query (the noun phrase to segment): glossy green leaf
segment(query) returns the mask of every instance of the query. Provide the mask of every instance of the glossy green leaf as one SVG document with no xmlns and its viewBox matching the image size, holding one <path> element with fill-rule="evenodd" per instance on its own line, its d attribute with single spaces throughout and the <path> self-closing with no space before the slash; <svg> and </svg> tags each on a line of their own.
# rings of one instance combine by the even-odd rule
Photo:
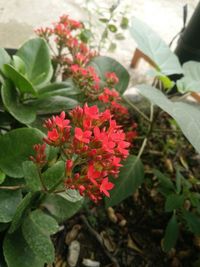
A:
<svg viewBox="0 0 200 267">
<path fill-rule="evenodd" d="M 32 101 L 29 102 L 29 105 L 35 110 L 37 110 L 37 113 L 40 114 L 47 114 L 58 113 L 62 111 L 66 111 L 67 110 L 72 109 L 78 105 L 79 104 L 78 101 L 75 100 L 71 98 L 62 96 L 51 96 L 49 97 L 48 97 Z"/>
<path fill-rule="evenodd" d="M 179 91 L 183 93 L 190 92 L 200 92 L 200 63 L 195 61 L 190 61 L 183 64 L 183 71 L 184 77 L 177 81 L 177 86 Z"/>
<path fill-rule="evenodd" d="M 1 185 L 4 181 L 6 177 L 6 175 L 0 168 L 0 183 Z"/>
<path fill-rule="evenodd" d="M 36 118 L 36 112 L 34 108 L 20 102 L 19 96 L 17 92 L 11 82 L 7 80 L 2 86 L 1 91 L 2 99 L 4 104 L 6 108 L 9 112 L 14 118 L 22 123 L 27 124 L 29 124 L 33 122 Z"/>
<path fill-rule="evenodd" d="M 169 196 L 168 194 L 165 204 L 165 210 L 166 212 L 170 212 L 176 209 L 178 209 L 182 207 L 184 202 L 184 196 L 182 195 L 174 194 L 170 194 Z"/>
<path fill-rule="evenodd" d="M 53 72 L 51 64 L 50 54 L 48 46 L 45 40 L 41 38 L 36 38 L 28 41 L 19 49 L 16 55 L 20 57 L 24 62 L 25 63 L 28 77 L 32 84 L 36 86 L 41 86 L 47 84 L 51 79 Z"/>
<path fill-rule="evenodd" d="M 175 245 L 177 241 L 179 233 L 179 227 L 176 216 L 174 213 L 169 221 L 165 231 L 164 239 L 163 244 L 163 248 L 165 252 L 169 252 L 171 248 L 173 248 Z"/>
<path fill-rule="evenodd" d="M 31 94 L 36 95 L 36 92 L 31 83 L 25 76 L 18 71 L 12 66 L 7 64 L 6 63 L 3 67 L 3 72 L 6 77 L 10 79 L 19 90 L 21 94 L 27 93 Z"/>
<path fill-rule="evenodd" d="M 8 232 L 11 233 L 15 232 L 19 227 L 22 222 L 26 213 L 31 207 L 32 203 L 37 200 L 38 196 L 39 198 L 39 193 L 37 192 L 35 193 L 29 192 L 23 199 L 20 204 L 19 204 L 17 208 L 14 216 L 10 227 Z"/>
<path fill-rule="evenodd" d="M 139 51 L 140 50 L 152 60 L 156 65 L 158 70 L 163 74 L 167 75 L 176 74 L 180 74 L 183 72 L 177 56 L 172 52 L 167 44 L 160 38 L 158 34 L 153 31 L 150 27 L 143 22 L 136 18 L 132 18 L 132 24 L 130 28 L 130 31 L 132 36 L 136 42 L 138 46 Z"/>
<path fill-rule="evenodd" d="M 60 182 L 63 180 L 65 173 L 65 165 L 64 161 L 59 161 L 51 167 L 46 170 L 42 175 L 43 180 L 47 188 L 50 189 L 55 186 Z"/>
<path fill-rule="evenodd" d="M 39 130 L 32 128 L 18 128 L 20 129 L 13 130 L 0 137 L 0 148 L 1 146 L 0 155 L 0 168 L 9 176 L 16 178 L 20 178 L 24 176 L 22 165 L 24 161 L 28 160 L 31 155 L 34 155 L 33 146 L 34 145 L 38 143 L 41 143 L 44 136 Z M 48 155 L 48 148 L 47 150 L 46 149 Z"/>
<path fill-rule="evenodd" d="M 0 49 L 0 69 L 1 71 L 4 64 L 9 64 L 11 60 L 11 58 L 8 53 L 7 53 L 5 49 L 1 48 Z"/>
<path fill-rule="evenodd" d="M 59 223 L 63 222 L 71 217 L 79 211 L 82 206 L 83 202 L 83 199 L 79 201 L 73 202 L 67 200 L 61 196 L 57 195 L 48 195 L 45 199 L 41 205 L 47 209 L 50 213 Z"/>
<path fill-rule="evenodd" d="M 13 57 L 12 64 L 15 69 L 20 73 L 23 75 L 26 75 L 26 68 L 25 64 L 21 58 L 15 55 Z"/>
<path fill-rule="evenodd" d="M 116 205 L 134 193 L 142 183 L 144 179 L 144 172 L 143 165 L 140 159 L 139 159 L 135 156 L 131 155 L 124 161 L 123 166 L 120 170 L 119 176 L 117 179 L 113 179 L 112 182 L 113 182 L 115 186 L 110 192 L 110 198 L 106 198 L 105 202 L 107 207 L 111 206 Z"/>
<path fill-rule="evenodd" d="M 155 88 L 151 86 L 147 85 L 138 85 L 137 87 L 139 91 L 143 96 L 147 98 L 154 104 L 158 106 L 169 114 L 175 119 L 182 131 L 185 136 L 199 153 L 200 153 L 200 119 L 199 121 L 200 115 L 200 107 L 197 105 L 187 103 L 179 101 L 173 102 L 168 99 L 162 92 Z"/>
<path fill-rule="evenodd" d="M 110 72 L 115 72 L 119 79 L 119 83 L 115 86 L 115 89 L 122 93 L 127 89 L 129 82 L 130 77 L 128 72 L 127 71 L 120 63 L 113 59 L 109 57 L 105 56 L 100 56 L 96 57 L 90 61 L 89 65 L 94 67 L 97 72 L 97 73 L 102 81 L 105 81 L 105 73 Z"/>
<path fill-rule="evenodd" d="M 22 198 L 21 190 L 0 190 L 0 222 L 2 223 L 6 223 L 11 221 L 12 220 L 18 206 Z"/>
<path fill-rule="evenodd" d="M 40 210 L 36 210 L 32 212 L 25 218 L 25 219 L 22 226 L 22 230 L 24 238 L 37 257 L 44 261 L 44 263 L 52 263 L 54 260 L 55 255 L 54 248 L 53 244 L 50 238 L 50 235 L 56 233 L 58 230 L 58 226 L 56 221 L 50 216 L 45 214 L 41 211 Z"/>
<path fill-rule="evenodd" d="M 36 165 L 36 164 L 31 161 L 26 161 L 22 163 L 23 173 L 24 178 L 29 189 L 29 190 L 34 191 L 39 191 L 43 188 L 42 187 L 39 174 L 38 169 Z"/>
<path fill-rule="evenodd" d="M 25 240 L 22 234 L 21 229 L 13 234 L 6 234 L 3 245 L 3 249 L 6 262 L 8 267 L 44 267 L 44 262 L 35 254 L 33 252 Z"/>
</svg>

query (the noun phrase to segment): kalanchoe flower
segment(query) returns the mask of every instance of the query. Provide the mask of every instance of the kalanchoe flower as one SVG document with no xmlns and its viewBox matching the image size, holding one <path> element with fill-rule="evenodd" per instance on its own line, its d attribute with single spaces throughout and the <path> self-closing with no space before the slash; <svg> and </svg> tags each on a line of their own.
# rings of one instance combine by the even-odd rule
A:
<svg viewBox="0 0 200 267">
<path fill-rule="evenodd" d="M 45 155 L 46 144 L 37 144 L 33 146 L 33 148 L 35 151 L 35 156 L 30 156 L 30 159 L 36 164 L 40 167 L 44 166 L 45 165 L 47 161 L 46 160 L 46 153 Z"/>
<path fill-rule="evenodd" d="M 119 79 L 115 73 L 113 72 L 107 72 L 106 74 L 105 72 L 106 81 L 108 85 L 108 86 L 112 87 L 119 83 Z"/>
<path fill-rule="evenodd" d="M 102 199 L 103 194 L 109 198 L 110 194 L 109 191 L 114 187 L 113 183 L 109 181 L 109 176 L 117 177 L 121 166 L 121 161 L 125 159 L 128 155 L 128 148 L 130 144 L 125 139 L 125 134 L 121 128 L 112 117 L 112 116 L 109 110 L 105 110 L 104 112 L 99 112 L 98 106 L 88 106 L 86 103 L 83 108 L 77 107 L 70 112 L 71 119 L 67 120 L 64 112 L 45 121 L 44 126 L 48 129 L 47 136 L 44 141 L 51 146 L 59 146 L 63 161 L 65 157 L 65 176 L 64 185 L 66 189 L 78 190 L 81 195 L 89 197 L 92 201 L 97 202 Z M 36 156 L 35 163 L 41 162 L 44 158 Z M 44 149 L 45 145 L 42 145 L 42 150 L 39 146 L 35 150 L 40 151 L 39 156 Z"/>
</svg>

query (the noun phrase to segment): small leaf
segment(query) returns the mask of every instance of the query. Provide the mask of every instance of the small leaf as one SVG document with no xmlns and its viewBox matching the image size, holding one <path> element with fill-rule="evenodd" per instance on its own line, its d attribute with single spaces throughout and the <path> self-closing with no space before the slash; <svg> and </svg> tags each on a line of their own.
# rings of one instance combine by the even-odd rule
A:
<svg viewBox="0 0 200 267">
<path fill-rule="evenodd" d="M 38 143 L 41 143 L 44 136 L 39 130 L 32 128 L 20 128 L 13 130 L 0 137 L 0 148 L 1 146 L 0 155 L 0 168 L 9 176 L 16 178 L 20 178 L 24 176 L 22 165 L 24 161 L 28 160 L 31 155 L 33 156 L 34 155 L 33 146 L 34 145 Z M 46 149 L 46 152 L 48 156 L 48 149 Z"/>
<path fill-rule="evenodd" d="M 142 183 L 144 179 L 144 172 L 143 165 L 140 159 L 139 159 L 135 156 L 131 155 L 124 161 L 123 166 L 120 170 L 119 176 L 117 179 L 113 179 L 112 181 L 115 185 L 115 187 L 111 190 L 110 194 L 110 198 L 106 198 L 105 203 L 106 201 L 106 207 L 116 205 L 126 198 L 134 193 Z"/>
<path fill-rule="evenodd" d="M 3 249 L 6 262 L 8 267 L 42 267 L 44 266 L 44 262 L 36 255 L 33 252 L 28 245 L 24 238 L 20 228 L 20 230 L 16 232 L 13 234 L 6 234 L 3 245 Z"/>
<path fill-rule="evenodd" d="M 31 161 L 26 161 L 22 163 L 23 172 L 24 176 L 24 178 L 29 189 L 34 192 L 35 191 L 39 191 L 43 188 L 42 187 L 38 171 L 36 164 Z"/>
<path fill-rule="evenodd" d="M 184 211 L 183 215 L 185 220 L 186 220 L 187 225 L 190 231 L 194 233 L 194 234 L 199 236 L 200 234 L 200 216 L 197 215 L 192 212 L 186 211 Z"/>
<path fill-rule="evenodd" d="M 117 47 L 116 43 L 114 43 L 112 42 L 109 47 L 108 50 L 110 52 L 114 52 L 115 51 Z"/>
<path fill-rule="evenodd" d="M 80 33 L 79 37 L 82 42 L 87 43 L 89 42 L 93 34 L 92 33 L 89 29 L 85 29 Z"/>
<path fill-rule="evenodd" d="M 169 221 L 165 231 L 164 241 L 163 244 L 163 248 L 165 252 L 169 252 L 175 245 L 177 241 L 179 233 L 179 226 L 177 221 L 176 216 L 174 213 Z"/>
<path fill-rule="evenodd" d="M 118 40 L 124 40 L 125 38 L 125 37 L 122 33 L 118 33 L 115 35 L 115 39 Z"/>
<path fill-rule="evenodd" d="M 6 175 L 0 168 L 0 183 L 1 185 L 4 181 L 6 177 Z"/>
<path fill-rule="evenodd" d="M 154 170 L 153 171 L 153 172 L 159 181 L 159 182 L 161 186 L 161 187 L 165 187 L 170 190 L 168 191 L 171 192 L 169 191 L 173 192 L 175 188 L 174 187 L 173 183 L 170 178 L 166 176 L 158 170 L 156 169 Z"/>
<path fill-rule="evenodd" d="M 58 195 L 48 195 L 41 204 L 43 208 L 44 206 L 56 220 L 60 223 L 61 223 L 73 216 L 73 215 L 79 211 L 82 206 L 83 202 L 83 199 L 80 199 L 82 200 L 76 202 L 72 202 Z"/>
<path fill-rule="evenodd" d="M 109 20 L 105 18 L 99 18 L 99 21 L 103 22 L 101 23 L 105 23 L 109 22 Z"/>
<path fill-rule="evenodd" d="M 129 24 L 129 21 L 127 17 L 122 17 L 121 21 L 120 26 L 122 29 L 127 29 Z"/>
<path fill-rule="evenodd" d="M 109 30 L 114 33 L 117 32 L 117 27 L 113 24 L 109 24 L 108 27 Z"/>
<path fill-rule="evenodd" d="M 54 254 L 54 247 L 49 235 L 53 234 L 58 231 L 58 226 L 56 221 L 50 216 L 45 214 L 41 211 L 40 210 L 36 210 L 32 212 L 31 212 L 25 219 L 22 226 L 22 230 L 24 238 L 37 257 L 39 258 L 46 263 L 52 263 L 54 260 L 55 255 Z"/>
<path fill-rule="evenodd" d="M 12 220 L 18 206 L 22 198 L 21 190 L 14 190 L 16 191 L 10 190 L 0 190 L 0 222 L 5 223 L 9 222 Z"/>
<path fill-rule="evenodd" d="M 121 94 L 127 89 L 129 82 L 130 76 L 126 69 L 118 62 L 115 60 L 109 57 L 103 56 L 99 56 L 94 58 L 90 61 L 89 65 L 94 67 L 97 72 L 98 75 L 103 82 L 105 82 L 105 73 L 108 72 L 115 72 L 119 79 L 119 83 L 115 86 L 115 89 L 119 91 Z"/>
<path fill-rule="evenodd" d="M 168 195 L 165 203 L 165 210 L 166 212 L 170 212 L 176 209 L 178 209 L 182 207 L 184 202 L 184 197 L 183 195 L 171 194 L 172 195 Z"/>
</svg>

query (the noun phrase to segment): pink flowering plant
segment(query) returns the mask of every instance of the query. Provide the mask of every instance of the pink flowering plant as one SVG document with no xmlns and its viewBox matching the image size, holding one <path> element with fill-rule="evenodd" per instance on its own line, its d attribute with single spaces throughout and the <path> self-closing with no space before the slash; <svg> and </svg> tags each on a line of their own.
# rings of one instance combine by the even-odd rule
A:
<svg viewBox="0 0 200 267">
<path fill-rule="evenodd" d="M 91 51 L 87 45 L 80 40 L 81 31 L 85 28 L 83 24 L 63 15 L 58 22 L 49 27 L 36 30 L 38 37 L 28 41 L 17 50 L 15 55 L 11 56 L 4 49 L 0 50 L 1 57 L 0 64 L 1 98 L 0 147 L 0 231 L 5 234 L 2 241 L 4 260 L 8 267 L 43 267 L 54 262 L 55 250 L 50 237 L 59 230 L 59 225 L 79 211 L 85 201 L 91 201 L 93 206 L 105 202 L 106 206 L 116 204 L 130 195 L 141 183 L 143 179 L 143 173 L 139 182 L 132 182 L 130 174 L 125 174 L 136 157 L 131 154 L 134 149 L 134 140 L 137 135 L 137 126 L 127 106 L 121 96 L 128 86 L 129 80 L 129 74 L 122 65 L 112 58 L 98 55 L 95 51 Z M 142 168 L 142 163 L 138 160 L 137 164 Z"/>
</svg>

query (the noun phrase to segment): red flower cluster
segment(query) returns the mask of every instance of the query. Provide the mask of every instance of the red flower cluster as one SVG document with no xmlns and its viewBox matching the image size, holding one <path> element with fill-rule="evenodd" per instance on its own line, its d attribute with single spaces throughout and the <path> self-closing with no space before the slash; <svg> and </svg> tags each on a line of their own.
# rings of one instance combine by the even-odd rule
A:
<svg viewBox="0 0 200 267">
<path fill-rule="evenodd" d="M 112 117 L 112 116 L 109 110 L 105 110 L 104 112 L 99 112 L 97 106 L 88 107 L 86 103 L 83 108 L 77 107 L 70 112 L 71 120 L 66 119 L 65 113 L 63 112 L 58 116 L 54 116 L 50 119 L 46 120 L 44 125 L 48 130 L 47 136 L 44 140 L 48 145 L 59 147 L 66 158 L 66 174 L 65 185 L 66 189 L 75 189 L 79 191 L 81 195 L 85 195 L 95 202 L 97 202 L 102 199 L 102 194 L 108 197 L 110 196 L 109 191 L 115 186 L 109 180 L 109 176 L 117 177 L 121 166 L 121 161 L 128 156 L 128 148 L 131 144 L 125 140 L 125 134 L 121 128 Z"/>
<path fill-rule="evenodd" d="M 35 156 L 30 156 L 30 159 L 36 164 L 40 167 L 43 167 L 45 165 L 47 161 L 46 160 L 46 155 L 45 153 L 46 145 L 45 143 L 43 144 L 37 144 L 33 146 L 33 148 L 35 151 Z"/>
<path fill-rule="evenodd" d="M 50 44 L 50 48 L 53 52 L 53 60 L 55 64 L 59 64 L 63 69 L 63 75 L 67 78 L 70 74 L 69 69 L 71 65 L 76 64 L 80 66 L 85 66 L 91 58 L 95 56 L 97 52 L 92 52 L 87 46 L 87 45 L 80 40 L 79 35 L 80 37 L 80 32 L 84 27 L 82 23 L 78 21 L 70 19 L 68 15 L 63 15 L 58 22 L 54 24 L 52 28 L 46 27 L 48 28 L 42 28 L 35 30 L 36 34 L 46 39 L 49 44 L 51 41 L 55 41 L 55 46 L 57 51 L 54 50 Z"/>
</svg>

